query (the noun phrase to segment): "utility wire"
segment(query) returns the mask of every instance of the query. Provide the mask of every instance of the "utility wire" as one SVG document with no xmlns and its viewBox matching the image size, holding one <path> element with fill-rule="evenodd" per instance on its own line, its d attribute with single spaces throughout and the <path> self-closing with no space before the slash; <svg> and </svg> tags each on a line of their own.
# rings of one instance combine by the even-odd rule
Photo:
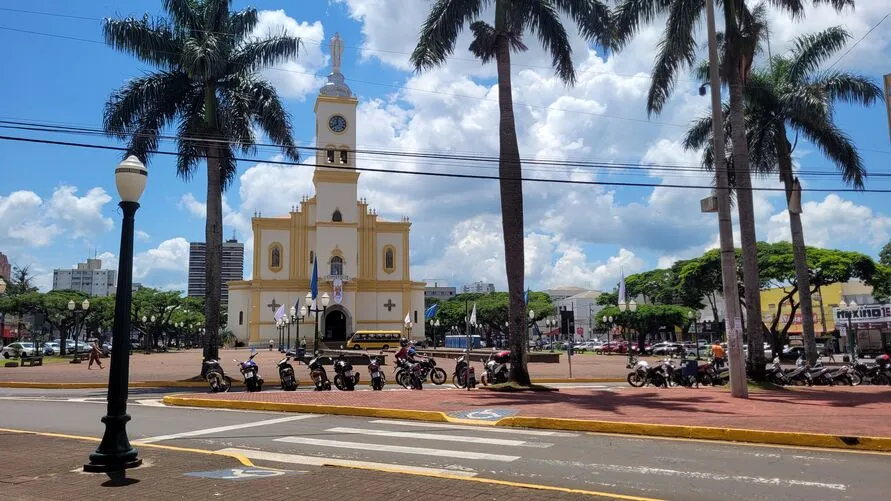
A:
<svg viewBox="0 0 891 501">
<path fill-rule="evenodd" d="M 498 175 L 463 174 L 440 172 L 418 171 L 403 171 L 388 169 L 361 167 L 351 167 L 333 164 L 323 164 L 305 163 L 238 157 L 230 157 L 236 161 L 262 163 L 266 164 L 301 167 L 315 167 L 336 170 L 408 175 L 443 178 L 471 179 L 480 180 L 498 180 L 519 181 L 550 184 L 572 185 L 667 188 L 690 189 L 715 189 L 710 185 L 697 185 L 654 183 L 643 183 L 604 181 L 592 181 L 565 179 L 519 178 L 514 179 L 504 178 Z M 0 135 L 0 140 L 9 141 L 85 148 L 126 152 L 127 148 L 123 147 L 20 137 Z M 830 193 L 847 192 L 874 193 L 891 193 L 891 189 L 866 189 L 860 190 L 848 188 L 830 189 L 809 188 L 801 191 Z M 752 187 L 747 189 L 753 191 L 776 192 L 785 192 L 785 188 Z M 182 156 L 177 152 L 151 150 L 146 153 L 170 156 Z M 227 158 L 229 157 L 203 156 L 201 158 Z"/>
<path fill-rule="evenodd" d="M 866 38 L 880 25 L 891 15 L 891 11 L 890 11 L 869 30 L 859 39 L 852 45 L 834 62 L 825 70 L 827 71 L 831 70 L 835 66 L 855 48 Z"/>
</svg>

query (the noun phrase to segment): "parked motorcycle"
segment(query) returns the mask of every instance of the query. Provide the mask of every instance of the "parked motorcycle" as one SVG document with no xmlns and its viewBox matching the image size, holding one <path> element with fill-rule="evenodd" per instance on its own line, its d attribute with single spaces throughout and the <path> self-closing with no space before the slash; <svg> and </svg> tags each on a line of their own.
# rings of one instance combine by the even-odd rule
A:
<svg viewBox="0 0 891 501">
<path fill-rule="evenodd" d="M 331 390 L 331 384 L 326 371 L 320 360 L 320 356 L 318 351 L 316 351 L 313 358 L 309 361 L 308 366 L 310 370 L 310 375 L 313 382 L 315 391 L 327 391 Z"/>
<path fill-rule="evenodd" d="M 861 383 L 861 377 L 853 369 L 851 365 L 843 365 L 833 369 L 831 369 L 827 376 L 834 384 L 844 384 L 853 386 Z"/>
<path fill-rule="evenodd" d="M 208 366 L 206 372 L 205 378 L 209 385 L 212 392 L 228 392 L 231 387 L 231 378 L 225 375 L 219 360 L 209 360 L 204 362 Z"/>
<path fill-rule="evenodd" d="M 334 383 L 337 388 L 342 391 L 350 391 L 354 390 L 355 386 L 358 382 L 358 373 L 354 373 L 352 365 L 344 359 L 342 351 L 334 363 L 334 370 L 335 374 L 334 379 Z"/>
<path fill-rule="evenodd" d="M 259 375 L 259 366 L 252 360 L 256 356 L 256 352 L 250 355 L 247 360 L 243 361 L 234 360 L 238 366 L 243 378 L 246 389 L 250 392 L 258 392 L 262 390 L 263 379 Z"/>
<path fill-rule="evenodd" d="M 421 367 L 423 380 L 425 380 L 429 377 L 430 382 L 437 385 L 441 385 L 445 383 L 447 376 L 446 372 L 441 368 L 436 366 L 436 361 L 431 357 L 427 357 L 418 361 L 421 365 Z"/>
<path fill-rule="evenodd" d="M 423 389 L 423 381 L 425 380 L 424 373 L 421 362 L 419 361 L 409 362 L 409 369 L 407 378 L 410 389 L 421 390 Z"/>
<path fill-rule="evenodd" d="M 456 365 L 452 377 L 452 383 L 457 388 L 465 388 L 467 375 L 468 363 L 465 355 L 461 355 L 456 361 Z"/>
<path fill-rule="evenodd" d="M 710 358 L 707 363 L 699 367 L 697 378 L 700 384 L 717 386 L 718 385 L 725 385 L 729 383 L 730 377 L 729 366 L 723 365 L 719 368 L 716 367 L 714 358 Z"/>
<path fill-rule="evenodd" d="M 496 384 L 508 382 L 508 363 L 510 356 L 510 351 L 506 351 L 496 352 L 494 348 L 484 365 L 485 373 L 481 376 L 480 381 L 484 386 L 491 384 Z"/>
<path fill-rule="evenodd" d="M 287 352 L 285 358 L 277 362 L 278 369 L 281 387 L 282 390 L 287 391 L 295 391 L 299 384 L 295 374 L 294 368 L 290 362 L 291 357 L 296 355 L 292 352 Z"/>
<path fill-rule="evenodd" d="M 381 369 L 383 351 L 381 351 L 379 356 L 375 356 L 373 357 L 369 355 L 369 360 L 368 369 L 371 380 L 371 386 L 373 390 L 378 391 L 382 390 L 386 383 L 385 377 L 383 372 Z"/>
<path fill-rule="evenodd" d="M 875 364 L 868 365 L 859 361 L 853 369 L 860 377 L 863 384 L 885 385 L 889 384 L 888 376 L 882 366 Z"/>
<path fill-rule="evenodd" d="M 834 386 L 836 381 L 830 376 L 833 372 L 832 368 L 822 366 L 822 363 L 818 361 L 813 367 L 808 366 L 807 371 L 812 382 L 817 385 L 825 385 Z"/>
</svg>

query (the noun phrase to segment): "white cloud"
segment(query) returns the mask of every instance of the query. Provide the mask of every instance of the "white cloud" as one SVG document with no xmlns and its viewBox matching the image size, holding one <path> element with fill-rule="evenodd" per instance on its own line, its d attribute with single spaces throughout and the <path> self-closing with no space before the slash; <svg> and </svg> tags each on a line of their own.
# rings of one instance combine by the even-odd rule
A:
<svg viewBox="0 0 891 501">
<path fill-rule="evenodd" d="M 113 223 L 111 219 L 103 216 L 102 211 L 105 205 L 113 199 L 99 186 L 91 189 L 82 197 L 76 196 L 77 188 L 72 186 L 61 186 L 55 190 L 49 201 L 47 212 L 47 217 L 61 221 L 65 229 L 66 233 L 70 231 L 73 238 L 83 237 L 90 238 L 112 229 Z"/>
<path fill-rule="evenodd" d="M 315 73 L 327 67 L 328 57 L 322 53 L 322 42 L 325 38 L 323 25 L 319 20 L 311 23 L 305 21 L 299 22 L 286 14 L 283 9 L 273 11 L 260 11 L 259 22 L 252 35 L 258 37 L 264 37 L 268 35 L 279 35 L 283 33 L 301 38 L 303 42 L 300 47 L 297 58 L 261 72 L 272 83 L 283 97 L 292 98 L 303 101 L 308 94 L 317 90 L 325 81 Z"/>
<path fill-rule="evenodd" d="M 807 245 L 822 247 L 832 246 L 834 247 L 849 248 L 854 244 L 866 244 L 873 247 L 879 247 L 891 239 L 891 217 L 875 212 L 870 208 L 844 199 L 835 193 L 827 195 L 822 201 L 810 201 L 803 204 L 801 216 L 804 236 Z M 769 218 L 768 241 L 791 241 L 788 211 L 782 210 Z"/>
<path fill-rule="evenodd" d="M 142 230 L 137 230 L 136 229 L 135 234 L 136 239 L 143 241 L 147 241 L 151 240 L 151 236 L 146 232 Z"/>
<path fill-rule="evenodd" d="M 154 274 L 162 271 L 175 272 L 180 277 L 187 273 L 189 257 L 189 243 L 184 237 L 177 237 L 163 241 L 155 248 L 136 254 L 133 260 L 133 274 L 134 280 L 145 280 L 150 283 L 149 279 L 153 278 Z"/>
</svg>

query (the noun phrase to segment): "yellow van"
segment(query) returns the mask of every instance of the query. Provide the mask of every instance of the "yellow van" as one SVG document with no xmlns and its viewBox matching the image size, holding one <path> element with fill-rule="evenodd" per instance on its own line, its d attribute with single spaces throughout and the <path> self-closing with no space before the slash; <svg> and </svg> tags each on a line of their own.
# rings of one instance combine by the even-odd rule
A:
<svg viewBox="0 0 891 501">
<path fill-rule="evenodd" d="M 383 349 L 398 348 L 402 333 L 398 330 L 361 330 L 355 332 L 351 338 L 346 342 L 346 348 L 358 350 L 363 349 Z"/>
</svg>

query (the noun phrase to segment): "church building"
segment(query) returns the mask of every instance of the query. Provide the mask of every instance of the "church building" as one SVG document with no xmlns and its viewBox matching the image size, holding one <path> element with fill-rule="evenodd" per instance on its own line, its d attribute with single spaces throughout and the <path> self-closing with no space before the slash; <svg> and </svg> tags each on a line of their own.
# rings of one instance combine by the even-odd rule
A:
<svg viewBox="0 0 891 501">
<path fill-rule="evenodd" d="M 228 325 L 238 340 L 252 346 L 266 346 L 271 339 L 277 344 L 279 339 L 274 316 L 283 304 L 286 311 L 295 305 L 298 316 L 302 306 L 311 307 L 306 301 L 314 266 L 318 267 L 318 309 L 322 310 L 322 295 L 328 293 L 330 303 L 318 316 L 319 339 L 331 347 L 339 347 L 357 330 L 399 330 L 413 339 L 424 339 L 424 282 L 412 282 L 410 273 L 409 220 L 383 221 L 357 194 L 359 173 L 356 169 L 357 100 L 341 74 L 342 39 L 336 34 L 330 43 L 332 70 L 315 101 L 315 126 L 317 147 L 313 180 L 315 195 L 299 201 L 285 217 L 253 217 L 253 271 L 251 280 L 229 282 Z M 294 347 L 303 338 L 312 346 L 315 332 L 315 313 L 308 313 L 304 319 L 291 327 L 291 343 Z"/>
</svg>

